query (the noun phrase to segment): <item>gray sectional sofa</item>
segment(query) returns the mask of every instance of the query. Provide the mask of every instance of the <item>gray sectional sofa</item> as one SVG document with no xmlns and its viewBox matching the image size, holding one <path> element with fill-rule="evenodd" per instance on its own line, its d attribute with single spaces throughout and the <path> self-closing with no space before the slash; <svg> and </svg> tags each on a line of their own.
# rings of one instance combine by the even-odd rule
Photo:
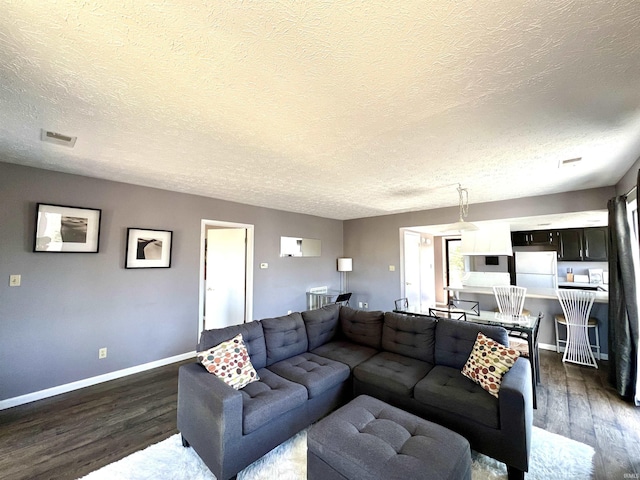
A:
<svg viewBox="0 0 640 480">
<path fill-rule="evenodd" d="M 507 332 L 501 327 L 480 325 L 469 322 L 357 310 L 330 304 L 320 309 L 220 329 L 203 331 L 197 351 L 204 351 L 241 333 L 259 380 L 237 391 L 209 373 L 198 363 L 181 366 L 179 373 L 178 408 L 178 427 L 185 446 L 191 446 L 219 480 L 228 479 L 284 441 L 358 395 L 367 394 L 458 432 L 468 439 L 472 448 L 507 464 L 510 478 L 522 478 L 528 469 L 532 422 L 531 374 L 527 359 L 520 358 L 504 377 L 498 399 L 461 374 L 479 331 L 504 345 L 508 344 Z"/>
</svg>

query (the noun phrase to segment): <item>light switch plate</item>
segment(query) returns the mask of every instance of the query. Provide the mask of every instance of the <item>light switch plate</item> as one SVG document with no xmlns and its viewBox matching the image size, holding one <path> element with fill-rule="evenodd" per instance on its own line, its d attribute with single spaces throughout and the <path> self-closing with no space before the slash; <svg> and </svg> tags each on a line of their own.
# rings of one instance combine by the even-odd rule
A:
<svg viewBox="0 0 640 480">
<path fill-rule="evenodd" d="M 394 272 L 395 270 L 395 265 L 389 265 L 389 271 Z"/>
<path fill-rule="evenodd" d="M 10 280 L 9 285 L 12 287 L 19 287 L 21 284 L 21 275 L 10 275 Z"/>
</svg>

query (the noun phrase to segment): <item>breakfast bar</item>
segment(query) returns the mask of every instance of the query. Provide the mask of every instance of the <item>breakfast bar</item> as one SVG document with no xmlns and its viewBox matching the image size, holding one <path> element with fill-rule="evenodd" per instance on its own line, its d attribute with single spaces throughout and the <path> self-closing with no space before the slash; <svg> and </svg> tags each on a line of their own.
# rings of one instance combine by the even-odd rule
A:
<svg viewBox="0 0 640 480">
<path fill-rule="evenodd" d="M 539 348 L 555 351 L 556 347 L 554 323 L 555 314 L 561 314 L 562 310 L 554 288 L 527 288 L 524 309 L 534 314 L 542 314 L 539 330 L 538 341 Z M 481 310 L 492 310 L 498 307 L 492 287 L 486 287 L 463 286 L 464 287 L 447 287 L 447 289 L 454 294 L 455 298 L 479 302 Z M 608 349 L 607 345 L 608 337 L 608 291 L 596 291 L 596 298 L 590 315 L 598 319 L 601 350 L 604 359 L 608 358 Z M 581 286 L 576 284 L 572 285 Z"/>
</svg>

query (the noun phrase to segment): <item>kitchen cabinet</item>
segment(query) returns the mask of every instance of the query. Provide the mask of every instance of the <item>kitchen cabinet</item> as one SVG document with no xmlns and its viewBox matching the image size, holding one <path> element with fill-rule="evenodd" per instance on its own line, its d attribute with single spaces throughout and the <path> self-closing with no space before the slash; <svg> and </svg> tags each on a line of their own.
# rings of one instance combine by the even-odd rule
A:
<svg viewBox="0 0 640 480">
<path fill-rule="evenodd" d="M 584 252 L 584 261 L 608 261 L 608 227 L 595 227 L 593 228 L 585 228 L 584 231 L 584 239 L 583 237 L 585 251 Z"/>
<path fill-rule="evenodd" d="M 608 227 L 593 227 L 591 228 L 570 229 L 558 230 L 558 260 L 565 261 L 607 261 L 608 257 Z"/>
<path fill-rule="evenodd" d="M 583 261 L 583 229 L 567 229 L 558 231 L 558 260 L 567 261 Z"/>
<path fill-rule="evenodd" d="M 546 230 L 533 230 L 531 231 L 526 231 L 512 232 L 512 246 L 532 246 L 536 245 L 545 246 L 557 246 L 557 237 L 554 231 Z"/>
</svg>

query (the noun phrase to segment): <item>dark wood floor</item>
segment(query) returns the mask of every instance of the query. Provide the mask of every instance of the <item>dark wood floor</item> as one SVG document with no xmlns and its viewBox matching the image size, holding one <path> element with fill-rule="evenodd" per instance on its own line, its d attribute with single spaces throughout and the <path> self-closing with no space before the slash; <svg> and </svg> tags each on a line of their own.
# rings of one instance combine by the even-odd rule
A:
<svg viewBox="0 0 640 480">
<path fill-rule="evenodd" d="M 0 478 L 13 480 L 30 479 L 75 479 L 176 433 L 177 368 L 181 364 L 175 364 L 0 412 Z M 571 365 L 563 365 L 559 355 L 544 350 L 541 354 L 542 385 L 539 390 L 538 407 L 534 415 L 534 425 L 593 446 L 595 450 L 596 479 L 640 478 L 640 410 L 621 400 L 606 382 L 606 362 L 602 362 L 599 370 Z"/>
<path fill-rule="evenodd" d="M 613 479 L 640 478 L 640 408 L 622 400 L 608 384 L 607 375 L 607 362 L 600 362 L 600 369 L 561 363 L 561 356 L 553 352 L 541 351 L 542 386 L 538 391 L 538 408 L 534 414 L 534 425 L 554 433 L 562 435 L 592 446 L 596 452 L 594 459 L 596 479 Z"/>
</svg>

